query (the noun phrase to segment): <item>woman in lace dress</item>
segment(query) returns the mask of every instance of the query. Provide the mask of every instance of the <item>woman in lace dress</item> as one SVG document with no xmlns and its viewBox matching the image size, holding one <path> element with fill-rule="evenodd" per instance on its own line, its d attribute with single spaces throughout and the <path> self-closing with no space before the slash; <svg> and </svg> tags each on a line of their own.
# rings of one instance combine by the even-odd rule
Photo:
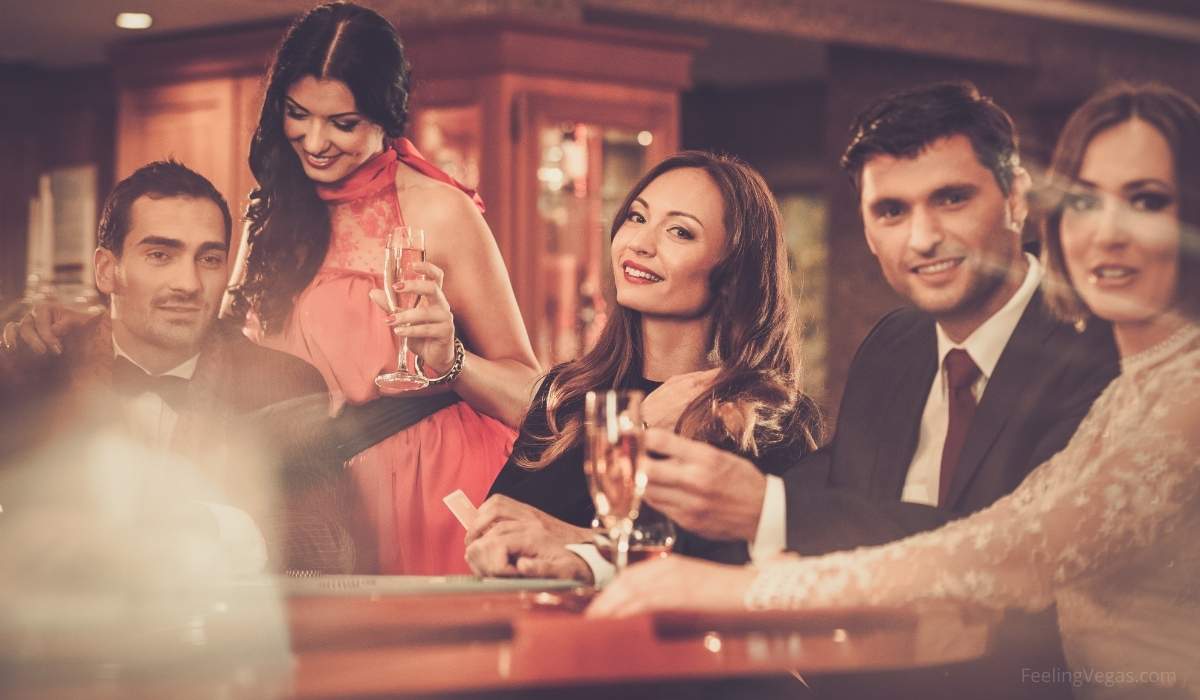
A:
<svg viewBox="0 0 1200 700">
<path fill-rule="evenodd" d="M 289 28 L 270 69 L 260 118 L 251 144 L 250 165 L 259 186 L 251 195 L 246 233 L 222 313 L 246 318 L 245 333 L 258 343 L 304 358 L 322 372 L 336 412 L 344 403 L 363 404 L 380 396 L 373 378 L 396 369 L 398 341 L 388 324 L 400 326 L 427 377 L 447 379 L 421 393 L 453 391 L 463 398 L 355 456 L 347 464 L 360 523 L 360 551 L 369 561 L 359 569 L 379 573 L 439 574 L 466 571 L 461 528 L 440 500 L 457 488 L 479 503 L 507 456 L 539 370 L 499 250 L 482 216 L 480 198 L 425 160 L 403 135 L 407 117 L 410 75 L 401 42 L 390 22 L 374 12 L 351 3 L 330 3 L 310 10 Z M 427 279 L 405 281 L 405 290 L 422 296 L 420 306 L 390 316 L 371 299 L 380 293 L 385 241 L 391 230 L 404 224 L 426 230 L 427 261 L 418 267 Z"/>
<path fill-rule="evenodd" d="M 1196 250 L 1200 208 L 1200 106 L 1167 87 L 1118 85 L 1093 97 L 1072 116 L 1061 135 L 1051 168 L 1053 205 L 1042 227 L 1048 298 L 1058 314 L 1083 321 L 1089 313 L 1112 322 L 1122 361 L 1122 373 L 1101 395 L 1065 449 L 1035 470 L 1013 493 L 972 516 L 895 543 L 812 558 L 782 557 L 760 568 L 732 568 L 678 558 L 633 567 L 599 597 L 588 613 L 609 615 L 670 608 L 820 608 L 869 605 L 895 606 L 930 600 L 946 600 L 998 608 L 1044 609 L 1055 603 L 1070 666 L 1095 681 L 1084 688 L 1090 696 L 1165 694 L 1195 698 L 1200 690 L 1200 457 L 1200 258 Z"/>
</svg>

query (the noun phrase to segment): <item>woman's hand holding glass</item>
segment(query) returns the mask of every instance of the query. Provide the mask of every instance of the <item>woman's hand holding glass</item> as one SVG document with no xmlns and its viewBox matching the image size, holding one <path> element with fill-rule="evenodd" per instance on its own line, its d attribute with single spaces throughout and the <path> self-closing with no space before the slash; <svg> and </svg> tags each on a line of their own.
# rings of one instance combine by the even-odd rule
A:
<svg viewBox="0 0 1200 700">
<path fill-rule="evenodd" d="M 430 262 L 423 262 L 412 265 L 412 272 L 423 275 L 424 279 L 399 281 L 395 285 L 396 291 L 419 296 L 420 300 L 415 307 L 389 315 L 388 324 L 409 339 L 410 350 L 420 358 L 421 366 L 426 375 L 433 377 L 440 376 L 449 370 L 454 360 L 454 342 L 456 335 L 454 317 L 442 288 L 444 273 L 442 269 Z"/>
<path fill-rule="evenodd" d="M 428 261 L 415 263 L 410 266 L 411 273 L 422 275 L 423 279 L 400 280 L 393 283 L 393 289 L 396 294 L 415 295 L 420 298 L 414 307 L 391 313 L 383 290 L 372 290 L 371 299 L 388 313 L 387 323 L 397 334 L 408 338 L 408 349 L 419 358 L 422 371 L 427 377 L 438 377 L 448 371 L 454 363 L 455 355 L 454 343 L 456 335 L 454 316 L 442 288 L 445 272 L 439 267 Z"/>
</svg>

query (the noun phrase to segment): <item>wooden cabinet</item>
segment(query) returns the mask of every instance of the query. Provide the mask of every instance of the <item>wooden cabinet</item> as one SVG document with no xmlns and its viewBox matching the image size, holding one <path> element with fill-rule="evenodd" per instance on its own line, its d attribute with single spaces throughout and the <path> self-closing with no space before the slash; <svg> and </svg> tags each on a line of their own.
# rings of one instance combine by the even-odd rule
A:
<svg viewBox="0 0 1200 700">
<path fill-rule="evenodd" d="M 413 138 L 433 161 L 478 177 L 479 189 L 488 206 L 487 218 L 506 261 L 530 336 L 540 360 L 546 365 L 577 357 L 595 338 L 612 304 L 608 253 L 611 218 L 628 190 L 648 167 L 679 148 L 679 92 L 689 84 L 691 54 L 701 46 L 696 41 L 656 33 L 492 20 L 432 27 L 406 39 L 416 76 Z"/>
<path fill-rule="evenodd" d="M 697 41 L 648 32 L 493 19 L 405 29 L 405 42 L 415 74 L 410 134 L 427 158 L 479 191 L 488 205 L 485 216 L 499 242 L 534 346 L 544 364 L 572 358 L 587 346 L 602 323 L 609 305 L 608 228 L 624 194 L 648 166 L 677 149 L 679 138 L 679 92 L 689 84 L 691 53 L 701 46 Z M 280 27 L 182 40 L 133 44 L 116 51 L 119 104 L 116 177 L 123 177 L 150 160 L 173 156 L 211 179 L 230 202 L 236 216 L 244 210 L 253 181 L 247 165 L 250 138 L 256 124 L 269 54 L 284 29 Z"/>
</svg>

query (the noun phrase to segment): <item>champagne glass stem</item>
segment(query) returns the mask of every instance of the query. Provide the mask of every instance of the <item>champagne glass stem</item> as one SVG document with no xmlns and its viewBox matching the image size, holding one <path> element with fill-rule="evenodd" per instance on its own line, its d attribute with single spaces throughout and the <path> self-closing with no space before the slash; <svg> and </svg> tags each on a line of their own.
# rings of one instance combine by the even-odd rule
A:
<svg viewBox="0 0 1200 700">
<path fill-rule="evenodd" d="M 400 345 L 398 353 L 398 372 L 407 372 L 408 370 L 407 364 L 408 348 L 408 338 L 406 334 L 405 336 L 401 336 Z"/>
<path fill-rule="evenodd" d="M 628 564 L 631 534 L 632 534 L 632 521 L 625 519 L 616 529 L 615 535 L 616 549 L 616 555 L 614 563 L 617 573 L 624 571 Z"/>
</svg>

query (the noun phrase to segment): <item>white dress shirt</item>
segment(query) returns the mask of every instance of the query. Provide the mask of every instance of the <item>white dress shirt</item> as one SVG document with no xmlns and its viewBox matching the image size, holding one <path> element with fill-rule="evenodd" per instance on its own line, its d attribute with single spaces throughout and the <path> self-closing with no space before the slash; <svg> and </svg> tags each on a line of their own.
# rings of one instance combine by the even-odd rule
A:
<svg viewBox="0 0 1200 700">
<path fill-rule="evenodd" d="M 138 395 L 129 397 L 124 403 L 124 413 L 127 424 L 135 436 L 145 440 L 147 444 L 164 449 L 169 448 L 178 416 L 177 412 L 157 393 L 152 391 L 144 391 Z M 190 381 L 195 373 L 199 357 L 198 353 L 174 368 L 162 373 L 162 376 L 174 376 Z M 149 375 L 155 375 L 120 348 L 114 336 L 113 340 L 114 358 L 123 357 Z"/>
<path fill-rule="evenodd" d="M 945 372 L 942 362 L 950 349 L 959 348 L 966 350 L 982 373 L 971 390 L 978 401 L 981 397 L 1001 355 L 1042 279 L 1043 271 L 1037 259 L 1026 252 L 1028 270 L 1020 287 L 1006 303 L 960 344 L 953 343 L 940 325 L 936 323 L 938 367 L 922 413 L 917 446 L 910 464 L 901 497 L 901 501 L 936 506 L 939 492 L 942 453 L 948 426 L 949 406 Z M 785 549 L 787 540 L 786 498 L 783 479 L 769 474 L 755 540 L 750 549 L 753 561 L 759 562 Z"/>
<path fill-rule="evenodd" d="M 601 588 L 607 585 L 615 576 L 615 565 L 605 558 L 594 544 L 579 543 L 565 545 L 565 548 L 583 559 L 593 576 L 593 585 Z"/>
<path fill-rule="evenodd" d="M 1030 266 L 1022 284 L 1008 302 L 961 343 L 955 344 L 946 334 L 940 324 L 936 324 L 938 367 L 926 401 L 920 424 L 918 441 L 902 493 L 901 501 L 936 506 L 939 496 L 942 454 L 948 428 L 949 414 L 949 398 L 944 360 L 950 350 L 958 348 L 966 351 L 980 370 L 980 375 L 971 389 L 977 403 L 981 398 L 1001 355 L 1041 280 L 1042 271 L 1036 258 L 1026 253 Z"/>
</svg>

